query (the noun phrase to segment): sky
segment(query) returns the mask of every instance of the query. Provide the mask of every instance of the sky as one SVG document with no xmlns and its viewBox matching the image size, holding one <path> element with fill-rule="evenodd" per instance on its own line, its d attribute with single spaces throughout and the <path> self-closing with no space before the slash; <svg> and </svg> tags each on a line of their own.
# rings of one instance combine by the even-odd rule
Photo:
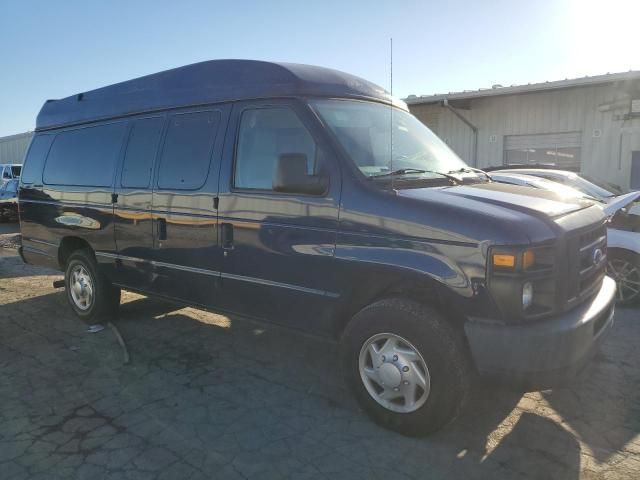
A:
<svg viewBox="0 0 640 480">
<path fill-rule="evenodd" d="M 75 1 L 0 0 L 0 137 L 33 129 L 38 111 L 46 99 L 63 97 L 155 72 L 208 59 L 242 58 L 314 64 L 346 71 L 391 89 L 390 41 L 393 37 L 393 96 L 401 97 L 490 87 L 494 84 L 510 85 L 640 69 L 639 0 L 522 0 L 447 1 L 273 0 L 267 1 L 143 0 Z"/>
</svg>

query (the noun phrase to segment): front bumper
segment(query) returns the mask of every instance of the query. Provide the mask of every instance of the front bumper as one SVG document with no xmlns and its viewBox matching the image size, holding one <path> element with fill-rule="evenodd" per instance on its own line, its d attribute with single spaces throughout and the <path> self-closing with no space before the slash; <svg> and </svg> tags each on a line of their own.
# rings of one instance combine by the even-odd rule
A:
<svg viewBox="0 0 640 480">
<path fill-rule="evenodd" d="M 599 291 L 591 298 L 570 311 L 552 318 L 529 324 L 510 325 L 498 324 L 480 319 L 471 319 L 464 325 L 473 360 L 480 375 L 529 389 L 540 389 L 553 387 L 564 383 L 583 368 L 596 351 L 610 330 L 613 322 L 616 287 L 614 280 L 609 277 L 605 277 Z"/>
</svg>

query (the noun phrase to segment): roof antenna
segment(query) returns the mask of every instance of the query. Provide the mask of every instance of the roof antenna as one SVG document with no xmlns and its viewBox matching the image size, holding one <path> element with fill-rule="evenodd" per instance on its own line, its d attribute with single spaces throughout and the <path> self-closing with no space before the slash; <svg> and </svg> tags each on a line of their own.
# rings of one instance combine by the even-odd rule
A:
<svg viewBox="0 0 640 480">
<path fill-rule="evenodd" d="M 391 36 L 390 41 L 390 93 L 391 97 L 390 106 L 390 163 L 391 183 L 391 187 L 395 192 L 394 183 L 394 179 L 395 175 L 393 175 L 394 170 L 393 167 L 393 39 Z"/>
</svg>

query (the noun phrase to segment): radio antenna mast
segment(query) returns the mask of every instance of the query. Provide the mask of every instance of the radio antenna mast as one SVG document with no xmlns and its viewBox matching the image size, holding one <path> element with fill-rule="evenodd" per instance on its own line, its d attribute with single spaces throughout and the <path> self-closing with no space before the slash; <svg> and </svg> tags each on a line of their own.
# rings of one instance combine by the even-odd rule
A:
<svg viewBox="0 0 640 480">
<path fill-rule="evenodd" d="M 391 186 L 392 190 L 395 190 L 394 186 L 393 163 L 393 39 L 391 36 L 390 41 L 390 93 L 391 97 L 390 110 L 390 164 L 391 182 Z"/>
</svg>

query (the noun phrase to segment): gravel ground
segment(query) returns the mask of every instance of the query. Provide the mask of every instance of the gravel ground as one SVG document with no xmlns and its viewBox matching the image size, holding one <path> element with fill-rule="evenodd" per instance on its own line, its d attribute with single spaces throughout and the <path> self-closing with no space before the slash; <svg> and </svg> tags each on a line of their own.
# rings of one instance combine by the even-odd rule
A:
<svg viewBox="0 0 640 480">
<path fill-rule="evenodd" d="M 0 255 L 10 255 L 14 253 L 10 251 L 15 250 L 19 245 L 19 241 L 20 237 L 19 232 L 19 227 L 17 223 L 0 223 Z M 8 249 L 3 251 L 3 248 Z"/>
<path fill-rule="evenodd" d="M 593 364 L 568 388 L 523 395 L 486 386 L 478 386 L 463 417 L 437 435 L 421 439 L 410 439 L 378 428 L 358 409 L 341 380 L 335 344 L 243 319 L 218 315 L 125 293 L 117 324 L 128 345 L 132 362 L 123 365 L 123 353 L 111 329 L 89 335 L 67 308 L 63 290 L 52 290 L 52 281 L 61 275 L 23 264 L 12 249 L 0 249 L 0 479 L 56 478 L 179 479 L 357 478 L 474 479 L 640 479 L 640 350 L 636 346 L 640 331 L 639 310 L 618 309 L 613 330 Z M 0 231 L 1 239 L 11 233 Z"/>
</svg>

